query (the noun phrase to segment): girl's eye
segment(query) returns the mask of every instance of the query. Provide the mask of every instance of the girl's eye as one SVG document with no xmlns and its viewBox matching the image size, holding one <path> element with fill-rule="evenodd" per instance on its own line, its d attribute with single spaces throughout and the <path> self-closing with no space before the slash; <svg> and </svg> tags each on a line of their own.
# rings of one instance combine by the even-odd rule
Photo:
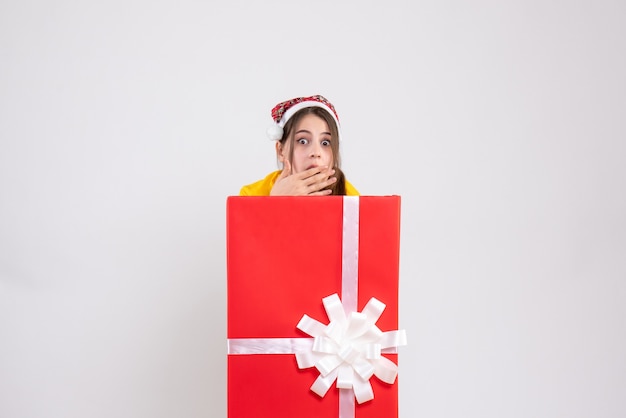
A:
<svg viewBox="0 0 626 418">
<path fill-rule="evenodd" d="M 301 138 L 297 140 L 298 143 L 304 145 L 306 145 L 308 142 L 308 140 L 304 138 Z"/>
<path fill-rule="evenodd" d="M 329 146 L 331 145 L 330 140 L 324 140 L 323 142 L 322 140 L 322 145 L 325 146 Z"/>
</svg>

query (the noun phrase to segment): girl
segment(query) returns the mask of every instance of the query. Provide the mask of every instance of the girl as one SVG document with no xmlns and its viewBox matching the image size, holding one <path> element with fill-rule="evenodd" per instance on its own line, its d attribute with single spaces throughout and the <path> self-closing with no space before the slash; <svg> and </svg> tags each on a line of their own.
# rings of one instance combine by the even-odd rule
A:
<svg viewBox="0 0 626 418">
<path fill-rule="evenodd" d="M 338 117 L 333 105 L 321 95 L 295 98 L 278 104 L 272 110 L 272 117 L 275 123 L 268 131 L 268 136 L 276 142 L 277 160 L 283 164 L 283 169 L 271 173 L 263 179 L 241 188 L 240 195 L 245 196 L 291 195 L 295 196 L 308 195 L 313 196 L 336 195 L 359 195 L 358 191 L 346 180 L 340 168 L 339 139 L 339 126 Z"/>
</svg>

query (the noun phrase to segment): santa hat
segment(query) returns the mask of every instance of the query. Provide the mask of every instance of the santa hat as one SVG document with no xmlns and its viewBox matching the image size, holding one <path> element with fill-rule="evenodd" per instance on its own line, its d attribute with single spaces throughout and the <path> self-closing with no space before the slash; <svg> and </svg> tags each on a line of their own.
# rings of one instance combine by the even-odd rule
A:
<svg viewBox="0 0 626 418">
<path fill-rule="evenodd" d="M 334 119 L 339 130 L 339 119 L 334 107 L 327 99 L 320 95 L 315 95 L 315 96 L 295 98 L 278 104 L 273 108 L 271 114 L 275 123 L 267 129 L 267 135 L 270 140 L 276 141 L 282 139 L 283 135 L 283 129 L 288 120 L 297 112 L 302 109 L 310 107 L 319 107 L 327 111 Z"/>
</svg>

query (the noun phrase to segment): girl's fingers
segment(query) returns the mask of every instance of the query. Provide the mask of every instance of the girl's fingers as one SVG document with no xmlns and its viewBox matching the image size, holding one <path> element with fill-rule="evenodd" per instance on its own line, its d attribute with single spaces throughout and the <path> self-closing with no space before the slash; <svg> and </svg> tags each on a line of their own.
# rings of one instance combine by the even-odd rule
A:
<svg viewBox="0 0 626 418">
<path fill-rule="evenodd" d="M 304 175 L 303 178 L 305 181 L 305 185 L 309 186 L 317 184 L 327 180 L 335 173 L 335 169 L 328 169 L 325 167 L 315 167 L 300 173 Z"/>
<path fill-rule="evenodd" d="M 308 195 L 322 195 L 331 194 L 331 190 L 325 189 L 337 181 L 337 177 L 332 177 L 328 178 L 324 178 L 317 182 L 307 186 L 310 191 Z"/>
<path fill-rule="evenodd" d="M 291 174 L 291 166 L 288 160 L 284 160 L 283 165 L 283 169 L 280 175 L 279 175 L 278 179 L 283 179 Z"/>
<path fill-rule="evenodd" d="M 309 196 L 321 196 L 330 195 L 332 192 L 332 190 L 326 189 L 315 192 L 309 193 Z"/>
<path fill-rule="evenodd" d="M 336 182 L 337 178 L 333 176 L 336 170 L 324 166 L 311 168 L 298 173 L 292 173 L 292 167 L 289 161 L 285 160 L 283 163 L 283 169 L 277 179 L 277 183 L 273 189 L 274 194 L 283 195 L 315 195 L 322 196 L 332 194 L 331 190 L 325 189 Z"/>
</svg>

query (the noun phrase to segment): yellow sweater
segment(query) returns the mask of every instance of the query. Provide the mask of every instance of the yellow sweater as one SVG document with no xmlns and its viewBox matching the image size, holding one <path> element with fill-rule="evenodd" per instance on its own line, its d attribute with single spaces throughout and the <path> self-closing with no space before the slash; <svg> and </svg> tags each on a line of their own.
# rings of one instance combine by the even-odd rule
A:
<svg viewBox="0 0 626 418">
<path fill-rule="evenodd" d="M 281 171 L 279 170 L 269 174 L 263 179 L 248 185 L 242 187 L 240 191 L 240 196 L 269 196 L 272 188 Z M 346 195 L 351 196 L 359 196 L 359 192 L 346 180 L 345 182 L 346 190 Z"/>
</svg>

